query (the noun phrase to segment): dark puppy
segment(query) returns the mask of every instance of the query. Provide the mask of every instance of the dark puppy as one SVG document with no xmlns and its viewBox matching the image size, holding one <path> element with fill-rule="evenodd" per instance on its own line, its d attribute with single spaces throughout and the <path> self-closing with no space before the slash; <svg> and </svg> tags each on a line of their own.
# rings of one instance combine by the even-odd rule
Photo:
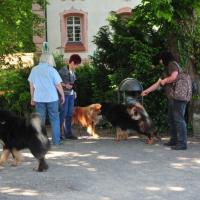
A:
<svg viewBox="0 0 200 200">
<path fill-rule="evenodd" d="M 101 112 L 102 116 L 106 118 L 112 125 L 112 126 L 116 128 L 116 139 L 119 140 L 121 139 L 123 133 L 125 133 L 125 137 L 127 140 L 128 135 L 127 131 L 130 130 L 134 130 L 141 134 L 146 135 L 148 138 L 147 144 L 152 144 L 153 142 L 153 136 L 157 137 L 158 138 L 156 130 L 149 116 L 142 105 L 140 103 L 136 103 L 131 105 L 126 105 L 110 103 L 101 103 L 102 107 L 101 108 Z"/>
<path fill-rule="evenodd" d="M 13 166 L 17 166 L 21 160 L 19 151 L 23 149 L 28 148 L 33 155 L 38 161 L 38 166 L 37 171 L 43 171 L 48 169 L 48 166 L 45 160 L 45 156 L 50 147 L 50 143 L 48 139 L 46 129 L 42 124 L 38 113 L 32 113 L 29 119 L 19 117 L 13 113 L 9 111 L 4 110 L 0 110 L 0 138 L 3 142 L 3 151 L 0 158 L 0 165 L 3 165 L 8 158 L 11 152 L 14 158 Z"/>
</svg>

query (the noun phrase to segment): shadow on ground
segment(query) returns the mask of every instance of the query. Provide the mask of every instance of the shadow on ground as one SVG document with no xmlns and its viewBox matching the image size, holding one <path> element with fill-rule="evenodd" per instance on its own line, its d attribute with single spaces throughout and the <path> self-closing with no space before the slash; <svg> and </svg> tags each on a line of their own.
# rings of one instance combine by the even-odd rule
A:
<svg viewBox="0 0 200 200">
<path fill-rule="evenodd" d="M 47 172 L 39 173 L 32 170 L 38 163 L 31 155 L 28 150 L 22 151 L 23 157 L 23 161 L 19 167 L 10 167 L 11 157 L 7 164 L 0 168 L 0 199 L 4 200 L 42 200 L 47 199 L 64 200 L 68 199 L 73 200 L 169 200 L 198 200 L 200 187 L 199 185 L 200 175 L 200 145 L 199 141 L 193 138 L 189 139 L 188 151 L 173 151 L 165 147 L 160 143 L 156 143 L 152 145 L 145 144 L 146 138 L 134 135 L 126 141 L 116 142 L 113 138 L 113 134 L 103 132 L 99 139 L 92 139 L 82 130 L 81 136 L 79 140 L 65 140 L 61 146 L 52 146 L 47 156 L 47 161 L 50 167 Z M 75 134 L 80 133 L 76 130 Z"/>
</svg>

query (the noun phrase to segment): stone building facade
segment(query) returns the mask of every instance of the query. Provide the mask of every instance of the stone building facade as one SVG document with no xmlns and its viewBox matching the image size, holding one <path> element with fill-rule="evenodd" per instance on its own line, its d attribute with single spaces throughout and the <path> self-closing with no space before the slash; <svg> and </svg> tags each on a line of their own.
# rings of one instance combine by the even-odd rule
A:
<svg viewBox="0 0 200 200">
<path fill-rule="evenodd" d="M 68 58 L 72 53 L 79 53 L 81 57 L 87 59 L 89 55 L 93 54 L 95 50 L 95 46 L 93 42 L 94 37 L 97 33 L 100 27 L 108 24 L 107 18 L 110 12 L 114 11 L 121 15 L 130 15 L 133 8 L 139 4 L 142 0 L 49 0 L 45 11 L 43 11 L 38 7 L 34 5 L 33 7 L 33 11 L 38 13 L 46 18 L 46 26 L 44 26 L 44 37 L 34 36 L 34 41 L 39 48 L 44 40 L 48 41 L 50 48 L 51 53 L 60 53 L 64 55 L 64 58 Z"/>
</svg>

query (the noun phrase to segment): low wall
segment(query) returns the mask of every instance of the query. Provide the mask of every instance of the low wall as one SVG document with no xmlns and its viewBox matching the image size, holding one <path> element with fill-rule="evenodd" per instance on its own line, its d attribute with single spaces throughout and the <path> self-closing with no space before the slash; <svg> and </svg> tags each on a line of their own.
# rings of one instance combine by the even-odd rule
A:
<svg viewBox="0 0 200 200">
<path fill-rule="evenodd" d="M 35 57 L 36 57 L 38 56 L 34 53 L 17 53 L 15 54 L 10 54 L 3 57 L 3 59 L 1 59 L 1 63 L 2 61 L 0 68 L 5 69 L 11 66 L 14 66 L 15 68 L 22 67 L 32 67 L 34 64 Z"/>
</svg>

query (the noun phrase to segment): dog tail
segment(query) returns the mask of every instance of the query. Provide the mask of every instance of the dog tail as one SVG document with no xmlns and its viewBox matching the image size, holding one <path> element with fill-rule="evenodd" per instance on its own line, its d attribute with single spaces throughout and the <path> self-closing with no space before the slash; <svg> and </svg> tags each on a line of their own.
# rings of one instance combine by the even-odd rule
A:
<svg viewBox="0 0 200 200">
<path fill-rule="evenodd" d="M 46 129 L 44 133 L 44 128 L 42 127 L 42 123 L 39 113 L 32 113 L 30 117 L 30 122 L 33 127 L 36 131 L 37 133 L 37 137 L 42 144 L 44 146 L 48 145 L 49 142 L 47 137 L 46 134 Z"/>
</svg>

